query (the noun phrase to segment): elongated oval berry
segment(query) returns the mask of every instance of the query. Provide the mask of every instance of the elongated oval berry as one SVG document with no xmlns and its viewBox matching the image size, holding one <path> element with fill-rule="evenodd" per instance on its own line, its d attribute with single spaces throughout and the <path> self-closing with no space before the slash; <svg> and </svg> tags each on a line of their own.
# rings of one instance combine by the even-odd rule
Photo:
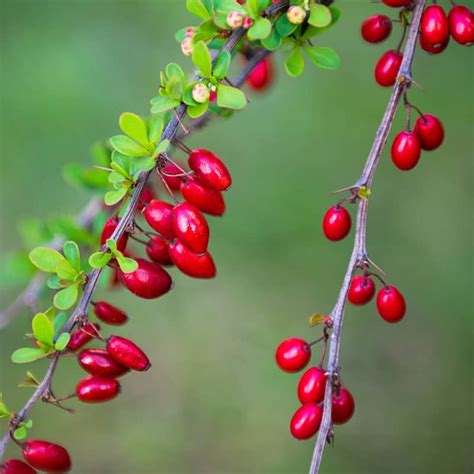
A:
<svg viewBox="0 0 474 474">
<path fill-rule="evenodd" d="M 290 429 L 291 433 L 296 439 L 301 440 L 309 439 L 317 433 L 321 424 L 323 411 L 320 407 L 313 403 L 309 403 L 300 407 L 294 414 L 290 422 Z"/>
<path fill-rule="evenodd" d="M 428 42 L 426 38 L 422 35 L 420 35 L 419 38 L 419 43 L 421 48 L 428 53 L 433 55 L 438 54 L 444 51 L 448 45 L 449 43 L 449 37 L 446 42 L 439 44 L 435 46 Z"/>
<path fill-rule="evenodd" d="M 391 150 L 391 158 L 396 167 L 402 170 L 410 170 L 415 167 L 419 160 L 421 155 L 421 145 L 418 137 L 413 131 L 401 131 L 396 136 L 393 142 Z"/>
<path fill-rule="evenodd" d="M 105 224 L 102 230 L 100 241 L 101 245 L 105 244 L 107 239 L 111 238 L 112 235 L 120 222 L 120 218 L 114 216 L 108 219 Z M 124 233 L 120 238 L 117 243 L 117 249 L 120 251 L 124 251 L 126 247 L 128 240 L 128 234 Z"/>
<path fill-rule="evenodd" d="M 378 43 L 386 39 L 390 34 L 392 30 L 392 21 L 388 16 L 380 14 L 370 16 L 362 23 L 361 28 L 361 35 L 365 41 L 372 43 Z"/>
<path fill-rule="evenodd" d="M 413 0 L 382 0 L 383 3 L 388 6 L 397 8 L 405 6 L 406 6 Z"/>
<path fill-rule="evenodd" d="M 151 367 L 151 363 L 146 355 L 135 343 L 128 339 L 117 336 L 111 336 L 108 340 L 106 348 L 107 352 L 119 363 L 135 371 L 146 371 Z"/>
<path fill-rule="evenodd" d="M 196 278 L 213 278 L 216 274 L 216 268 L 213 259 L 209 252 L 201 254 L 194 253 L 179 241 L 174 241 L 170 246 L 170 255 L 172 260 L 176 267 L 186 275 Z"/>
<path fill-rule="evenodd" d="M 403 296 L 396 287 L 388 285 L 388 286 L 381 288 L 378 293 L 376 302 L 379 315 L 386 321 L 390 323 L 396 323 L 404 318 L 406 311 L 406 303 Z"/>
<path fill-rule="evenodd" d="M 128 317 L 126 313 L 120 309 L 111 304 L 104 301 L 99 301 L 93 304 L 93 311 L 97 318 L 103 322 L 112 325 L 123 325 L 128 321 Z"/>
<path fill-rule="evenodd" d="M 449 12 L 448 18 L 450 33 L 454 40 L 460 44 L 467 45 L 474 43 L 474 12 L 464 6 L 456 5 Z"/>
<path fill-rule="evenodd" d="M 297 372 L 303 369 L 308 363 L 311 357 L 311 348 L 306 341 L 299 338 L 290 338 L 283 341 L 277 348 L 275 354 L 275 359 L 278 366 L 283 370 L 287 372 Z"/>
<path fill-rule="evenodd" d="M 172 217 L 173 205 L 164 201 L 156 200 L 152 200 L 145 209 L 144 216 L 149 225 L 157 232 L 168 238 L 174 238 L 174 234 L 172 226 Z"/>
<path fill-rule="evenodd" d="M 117 378 L 127 373 L 129 369 L 118 362 L 104 349 L 83 349 L 78 355 L 78 361 L 81 367 L 90 374 L 95 376 L 113 378 Z"/>
<path fill-rule="evenodd" d="M 82 347 L 91 340 L 98 337 L 97 333 L 100 329 L 99 325 L 95 323 L 88 323 L 82 327 L 77 329 L 71 333 L 71 336 L 67 346 L 70 350 L 75 351 Z"/>
<path fill-rule="evenodd" d="M 161 171 L 160 175 L 162 176 L 164 180 L 171 190 L 176 191 L 180 189 L 181 182 L 183 178 L 182 178 L 184 166 L 180 162 L 181 169 L 173 163 L 168 163 Z M 172 176 L 176 174 L 178 176 Z"/>
<path fill-rule="evenodd" d="M 374 76 L 377 83 L 382 86 L 385 87 L 393 86 L 394 85 L 399 72 L 400 67 L 402 62 L 403 56 L 401 52 L 394 50 L 389 50 L 382 55 L 376 64 L 375 69 Z"/>
<path fill-rule="evenodd" d="M 124 285 L 126 286 L 129 291 L 138 296 L 145 299 L 152 299 L 157 298 L 165 294 L 171 289 L 172 283 L 171 276 L 159 265 L 137 257 L 138 269 L 130 273 L 126 273 L 120 272 L 120 276 Z"/>
<path fill-rule="evenodd" d="M 37 471 L 24 462 L 20 460 L 16 459 L 7 459 L 1 466 L 1 474 L 37 474 Z"/>
<path fill-rule="evenodd" d="M 151 237 L 146 246 L 146 251 L 149 258 L 154 262 L 163 265 L 172 265 L 172 261 L 169 254 L 169 241 L 164 238 L 156 235 Z"/>
<path fill-rule="evenodd" d="M 439 147 L 443 143 L 445 134 L 443 124 L 436 116 L 427 114 L 418 118 L 415 125 L 414 132 L 418 137 L 422 148 L 425 150 L 433 150 Z"/>
<path fill-rule="evenodd" d="M 337 205 L 330 208 L 326 213 L 323 220 L 323 231 L 327 239 L 333 241 L 337 241 L 341 240 L 347 236 L 351 229 L 352 223 L 351 217 L 347 210 L 342 205 Z"/>
<path fill-rule="evenodd" d="M 219 216 L 223 215 L 225 211 L 225 203 L 221 192 L 203 184 L 197 177 L 187 179 L 181 183 L 180 189 L 184 199 L 204 213 Z"/>
<path fill-rule="evenodd" d="M 352 417 L 354 413 L 355 409 L 355 403 L 352 395 L 348 390 L 343 387 L 335 390 L 332 400 L 332 409 L 331 414 L 332 420 L 334 424 L 343 424 L 349 421 Z"/>
<path fill-rule="evenodd" d="M 22 452 L 23 456 L 28 463 L 36 469 L 50 473 L 60 473 L 69 471 L 71 468 L 71 460 L 67 450 L 63 447 L 57 444 L 42 440 L 30 439 L 23 445 Z"/>
<path fill-rule="evenodd" d="M 271 58 L 268 56 L 258 63 L 250 74 L 247 79 L 247 83 L 252 90 L 258 91 L 262 91 L 268 88 L 273 82 L 274 75 L 274 71 L 273 64 Z"/>
<path fill-rule="evenodd" d="M 202 149 L 195 149 L 189 154 L 188 163 L 191 169 L 195 172 L 197 177 L 202 181 L 202 183 L 219 191 L 223 191 L 229 188 L 232 182 L 230 174 L 227 168 L 220 158 L 208 150 Z"/>
<path fill-rule="evenodd" d="M 425 10 L 423 14 L 420 26 L 420 35 L 424 37 L 428 43 L 434 46 L 440 45 L 448 41 L 449 37 L 449 26 L 448 19 L 442 7 L 438 5 L 430 5 Z"/>
<path fill-rule="evenodd" d="M 177 238 L 192 251 L 196 253 L 202 253 L 206 252 L 209 240 L 209 227 L 207 221 L 198 209 L 190 203 L 182 202 L 173 208 L 172 218 L 173 230 Z"/>
<path fill-rule="evenodd" d="M 371 301 L 375 293 L 375 285 L 372 279 L 363 275 L 359 275 L 352 279 L 348 294 L 348 298 L 351 303 L 355 305 L 362 305 L 366 304 Z"/>
<path fill-rule="evenodd" d="M 98 376 L 89 376 L 78 383 L 76 387 L 76 394 L 79 400 L 88 403 L 97 403 L 109 401 L 116 397 L 120 392 L 120 384 L 116 379 Z"/>
<path fill-rule="evenodd" d="M 312 367 L 305 372 L 300 379 L 297 389 L 297 395 L 299 400 L 302 404 L 311 403 L 318 403 L 323 401 L 325 393 L 326 381 L 325 370 L 316 367 Z"/>
</svg>

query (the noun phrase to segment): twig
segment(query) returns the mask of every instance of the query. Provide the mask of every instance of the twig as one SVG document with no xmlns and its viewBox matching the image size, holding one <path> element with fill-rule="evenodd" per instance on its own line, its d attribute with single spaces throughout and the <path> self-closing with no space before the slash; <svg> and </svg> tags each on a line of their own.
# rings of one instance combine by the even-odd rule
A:
<svg viewBox="0 0 474 474">
<path fill-rule="evenodd" d="M 368 261 L 366 246 L 366 232 L 368 205 L 368 199 L 361 199 L 358 205 L 354 246 L 336 303 L 331 313 L 333 321 L 333 327 L 330 339 L 329 354 L 327 372 L 327 380 L 324 403 L 323 416 L 312 458 L 309 473 L 314 474 L 319 472 L 325 446 L 331 427 L 332 392 L 333 388 L 332 380 L 339 378 L 339 357 L 345 306 L 348 292 L 353 275 L 361 261 Z M 417 0 L 405 47 L 404 55 L 398 78 L 382 120 L 376 134 L 374 142 L 361 176 L 354 185 L 355 188 L 365 186 L 370 189 L 381 154 L 388 137 L 399 102 L 403 92 L 412 82 L 411 70 L 419 27 L 426 0 Z"/>
</svg>

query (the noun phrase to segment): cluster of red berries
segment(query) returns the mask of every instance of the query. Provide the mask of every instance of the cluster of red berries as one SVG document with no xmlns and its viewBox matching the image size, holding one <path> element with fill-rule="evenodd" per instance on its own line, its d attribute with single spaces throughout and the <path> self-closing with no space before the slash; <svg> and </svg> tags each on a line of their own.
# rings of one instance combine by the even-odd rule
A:
<svg viewBox="0 0 474 474">
<path fill-rule="evenodd" d="M 298 440 L 309 439 L 317 433 L 321 424 L 323 413 L 323 404 L 327 380 L 325 370 L 320 366 L 311 367 L 301 376 L 297 388 L 297 396 L 301 405 L 292 416 L 290 423 L 291 434 Z M 276 349 L 275 358 L 277 364 L 283 371 L 291 373 L 299 372 L 308 365 L 312 354 L 311 345 L 300 338 L 290 338 L 283 341 Z M 344 424 L 352 418 L 355 410 L 355 405 L 353 396 L 346 388 L 339 383 L 335 383 L 332 404 L 331 416 L 333 424 Z"/>
</svg>

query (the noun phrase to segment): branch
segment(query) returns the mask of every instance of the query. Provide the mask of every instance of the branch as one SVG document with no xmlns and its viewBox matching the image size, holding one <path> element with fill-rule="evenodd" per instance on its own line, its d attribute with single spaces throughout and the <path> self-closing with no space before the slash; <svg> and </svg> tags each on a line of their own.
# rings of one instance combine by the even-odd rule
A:
<svg viewBox="0 0 474 474">
<path fill-rule="evenodd" d="M 336 303 L 331 313 L 333 327 L 331 336 L 327 372 L 327 380 L 324 403 L 323 416 L 314 451 L 309 472 L 315 474 L 319 472 L 324 450 L 332 425 L 331 417 L 333 382 L 339 379 L 339 357 L 345 306 L 350 285 L 354 272 L 361 263 L 369 261 L 366 249 L 366 233 L 368 206 L 368 199 L 361 199 L 358 205 L 354 246 Z M 412 82 L 411 71 L 419 27 L 426 0 L 415 0 L 415 7 L 400 69 L 398 78 L 380 125 L 376 133 L 375 139 L 361 176 L 354 185 L 353 189 L 365 186 L 370 189 L 378 163 L 388 137 L 399 102 L 403 92 Z"/>
</svg>

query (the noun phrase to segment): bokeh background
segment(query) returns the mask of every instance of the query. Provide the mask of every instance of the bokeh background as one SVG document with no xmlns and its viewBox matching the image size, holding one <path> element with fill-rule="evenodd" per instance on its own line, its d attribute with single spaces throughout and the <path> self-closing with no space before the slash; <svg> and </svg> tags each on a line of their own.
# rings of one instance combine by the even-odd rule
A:
<svg viewBox="0 0 474 474">
<path fill-rule="evenodd" d="M 214 281 L 193 280 L 176 274 L 176 290 L 158 301 L 140 301 L 126 293 L 102 294 L 131 313 L 131 324 L 114 331 L 137 340 L 153 359 L 152 371 L 126 376 L 121 397 L 107 405 L 79 406 L 76 416 L 43 405 L 34 410 L 32 437 L 56 439 L 71 449 L 76 473 L 299 473 L 307 470 L 314 443 L 292 440 L 287 422 L 298 405 L 295 392 L 298 376 L 281 373 L 272 360 L 275 347 L 285 337 L 317 338 L 320 330 L 307 328 L 307 316 L 315 311 L 328 312 L 334 304 L 352 245 L 351 237 L 336 245 L 325 240 L 320 232 L 321 215 L 336 200 L 329 192 L 353 183 L 365 160 L 391 90 L 376 87 L 372 75 L 373 65 L 385 49 L 396 46 L 398 32 L 382 46 L 365 45 L 359 37 L 359 25 L 367 15 L 389 9 L 366 1 L 342 1 L 343 18 L 334 29 L 318 42 L 338 49 L 343 66 L 333 73 L 308 65 L 302 79 L 289 79 L 283 71 L 281 55 L 276 57 L 277 79 L 269 94 L 251 96 L 251 106 L 228 121 L 220 121 L 189 139 L 189 145 L 210 148 L 226 160 L 235 182 L 226 196 L 228 211 L 223 219 L 213 219 L 211 247 L 220 273 Z M 410 91 L 411 100 L 425 111 L 440 116 L 446 127 L 446 142 L 440 150 L 424 154 L 416 170 L 404 174 L 393 167 L 386 149 L 376 177 L 370 207 L 368 242 L 371 257 L 388 272 L 388 280 L 402 289 L 408 301 L 408 313 L 402 324 L 388 325 L 377 316 L 374 305 L 347 310 L 342 349 L 343 378 L 357 400 L 354 420 L 336 429 L 336 446 L 324 458 L 323 473 L 472 473 L 472 178 L 473 50 L 452 43 L 444 54 L 433 57 L 417 52 L 414 66 L 415 80 L 424 88 Z M 89 196 L 66 185 L 61 176 L 61 166 L 71 161 L 88 163 L 90 143 L 118 132 L 117 119 L 121 111 L 148 112 L 148 99 L 156 94 L 160 69 L 171 60 L 191 67 L 172 36 L 177 29 L 195 22 L 179 0 L 1 0 L 1 252 L 6 255 L 20 247 L 15 224 L 21 218 L 78 212 Z M 27 312 L 1 333 L 1 390 L 8 405 L 18 409 L 28 396 L 29 390 L 15 387 L 26 371 L 8 358 L 30 326 Z M 68 358 L 58 372 L 56 392 L 68 393 L 84 373 Z M 20 290 L 19 286 L 1 292 L 2 307 Z M 403 112 L 396 118 L 395 131 L 402 128 Z M 39 375 L 44 367 L 39 362 L 32 368 Z"/>
</svg>

